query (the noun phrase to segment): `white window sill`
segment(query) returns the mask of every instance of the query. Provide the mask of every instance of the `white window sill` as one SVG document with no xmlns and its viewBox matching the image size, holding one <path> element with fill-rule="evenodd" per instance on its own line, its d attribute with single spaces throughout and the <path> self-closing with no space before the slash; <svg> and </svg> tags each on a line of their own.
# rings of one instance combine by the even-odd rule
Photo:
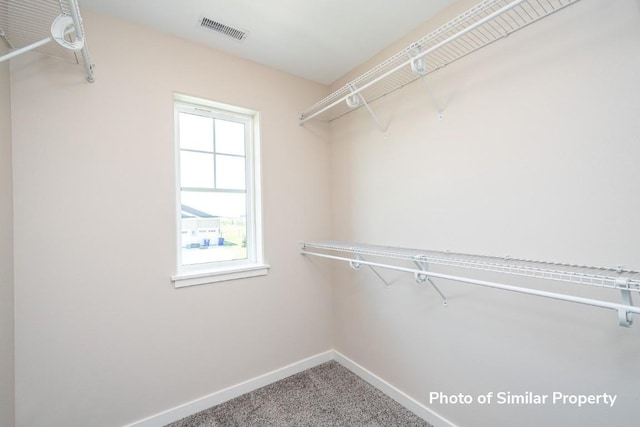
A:
<svg viewBox="0 0 640 427">
<path fill-rule="evenodd" d="M 224 281 L 240 279 L 266 275 L 270 266 L 266 264 L 256 264 L 242 267 L 233 267 L 226 269 L 220 269 L 209 271 L 202 271 L 177 274 L 170 278 L 174 283 L 175 288 L 207 284 Z"/>
</svg>

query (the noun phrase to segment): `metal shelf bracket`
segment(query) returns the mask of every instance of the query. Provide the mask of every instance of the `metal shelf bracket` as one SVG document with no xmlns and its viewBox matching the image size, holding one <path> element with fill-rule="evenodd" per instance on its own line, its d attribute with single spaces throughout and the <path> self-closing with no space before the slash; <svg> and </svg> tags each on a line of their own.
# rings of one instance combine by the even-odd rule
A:
<svg viewBox="0 0 640 427">
<path fill-rule="evenodd" d="M 632 296 L 630 290 L 629 278 L 625 277 L 620 277 L 615 281 L 616 285 L 620 288 L 622 297 L 622 303 L 627 306 L 633 306 Z M 633 322 L 632 313 L 628 311 L 621 308 L 622 309 L 618 309 L 618 317 L 620 326 L 626 327 L 630 327 Z"/>
<path fill-rule="evenodd" d="M 358 261 L 362 261 L 366 262 L 362 256 L 358 253 L 353 254 L 355 255 L 356 260 L 352 260 L 348 263 L 352 269 L 357 270 L 362 266 L 362 263 Z M 390 288 L 390 285 L 378 272 L 373 266 L 367 263 L 367 267 L 369 267 L 374 274 L 383 282 L 387 290 L 391 289 Z"/>
<path fill-rule="evenodd" d="M 448 302 L 446 297 L 427 274 L 428 268 L 428 263 L 424 259 L 424 258 L 418 255 L 415 258 L 413 262 L 422 272 L 415 272 L 414 277 L 417 283 L 423 283 L 426 281 L 434 288 L 441 297 L 443 306 L 447 306 Z"/>
<path fill-rule="evenodd" d="M 13 45 L 8 40 L 4 31 L 0 29 L 0 38 L 7 48 L 10 50 L 14 49 Z"/>
<path fill-rule="evenodd" d="M 410 65 L 412 72 L 419 77 L 426 91 L 433 106 L 438 113 L 438 119 L 443 120 L 443 109 L 437 101 L 430 87 L 427 82 L 425 77 L 428 71 L 426 56 L 422 55 L 421 54 L 423 50 L 422 46 L 418 44 L 414 44 L 411 53 L 412 57 Z"/>
<path fill-rule="evenodd" d="M 349 108 L 353 109 L 358 107 L 362 103 L 366 108 L 381 131 L 386 135 L 387 129 L 381 123 L 376 115 L 360 92 L 357 91 L 356 87 L 352 84 L 350 84 L 349 87 L 351 91 L 351 95 L 348 96 L 344 99 Z"/>
</svg>

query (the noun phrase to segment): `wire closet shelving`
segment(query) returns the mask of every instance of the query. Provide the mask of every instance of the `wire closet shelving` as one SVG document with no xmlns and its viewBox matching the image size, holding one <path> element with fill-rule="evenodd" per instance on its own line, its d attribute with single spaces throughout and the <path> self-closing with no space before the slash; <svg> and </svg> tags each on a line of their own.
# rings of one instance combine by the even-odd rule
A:
<svg viewBox="0 0 640 427">
<path fill-rule="evenodd" d="M 0 52 L 8 52 L 0 57 L 0 63 L 26 52 L 33 51 L 83 65 L 89 82 L 94 82 L 94 70 L 90 59 L 81 15 L 77 0 L 0 0 Z"/>
<path fill-rule="evenodd" d="M 445 296 L 431 279 L 435 278 L 455 281 L 475 285 L 609 309 L 617 311 L 619 324 L 626 327 L 632 326 L 632 314 L 640 314 L 640 307 L 633 306 L 632 293 L 640 293 L 640 272 L 617 267 L 607 268 L 537 261 L 507 257 L 500 257 L 449 252 L 341 242 L 333 241 L 301 242 L 301 254 L 348 262 L 352 268 L 358 269 L 362 266 L 367 266 L 388 286 L 386 280 L 377 272 L 376 267 L 411 273 L 418 283 L 428 282 L 440 294 L 444 306 L 448 304 Z M 430 270 L 429 265 L 438 265 L 543 279 L 611 289 L 621 292 L 622 303 L 618 303 L 566 294 L 481 280 L 470 277 L 439 273 Z M 364 258 L 370 256 L 384 261 L 372 261 Z M 408 268 L 406 262 L 411 263 Z"/>
<path fill-rule="evenodd" d="M 382 127 L 368 104 L 418 79 L 422 79 L 429 74 L 479 49 L 505 37 L 541 19 L 580 1 L 578 0 L 484 0 L 454 19 L 389 58 L 315 104 L 307 108 L 299 114 L 300 125 L 314 118 L 330 121 L 340 117 L 362 106 L 367 108 L 380 127 Z M 441 108 L 436 105 L 438 112 L 442 114 Z"/>
</svg>

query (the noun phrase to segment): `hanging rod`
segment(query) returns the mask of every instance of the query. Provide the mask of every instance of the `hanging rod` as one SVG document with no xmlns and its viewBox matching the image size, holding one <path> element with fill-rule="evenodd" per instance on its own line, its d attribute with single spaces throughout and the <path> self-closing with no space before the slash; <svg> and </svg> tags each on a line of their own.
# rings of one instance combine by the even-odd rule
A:
<svg viewBox="0 0 640 427">
<path fill-rule="evenodd" d="M 621 326 L 629 327 L 632 323 L 632 314 L 640 314 L 640 307 L 633 306 L 631 292 L 640 292 L 640 272 L 626 269 L 621 267 L 607 268 L 537 261 L 515 258 L 465 254 L 446 251 L 437 251 L 329 241 L 301 242 L 301 254 L 348 262 L 354 268 L 364 265 L 400 271 L 414 274 L 416 281 L 423 283 L 425 278 L 437 278 L 570 302 L 615 310 L 618 312 L 618 319 Z M 574 283 L 618 290 L 622 295 L 623 304 L 605 301 L 481 280 L 467 277 L 434 272 L 428 269 L 428 264 L 449 266 L 557 281 Z M 389 263 L 364 260 L 363 256 L 372 256 L 394 260 L 412 262 L 421 268 L 415 268 Z"/>
<path fill-rule="evenodd" d="M 0 40 L 9 51 L 0 57 L 0 63 L 29 51 L 57 57 L 71 62 L 78 63 L 82 62 L 89 82 L 94 82 L 94 70 L 90 59 L 81 15 L 77 0 L 0 0 Z"/>
<path fill-rule="evenodd" d="M 514 32 L 579 1 L 580 0 L 484 0 L 454 19 L 386 60 L 299 114 L 300 125 L 314 118 L 331 121 L 367 104 L 354 105 L 346 101 L 356 94 L 360 94 L 364 102 L 369 103 L 398 89 Z"/>
</svg>

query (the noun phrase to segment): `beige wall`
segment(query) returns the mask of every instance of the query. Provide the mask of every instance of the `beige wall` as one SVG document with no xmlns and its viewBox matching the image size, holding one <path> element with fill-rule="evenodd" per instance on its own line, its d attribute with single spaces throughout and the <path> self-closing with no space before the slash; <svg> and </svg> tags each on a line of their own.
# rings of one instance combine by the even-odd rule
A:
<svg viewBox="0 0 640 427">
<path fill-rule="evenodd" d="M 11 123 L 9 62 L 2 62 L 0 66 L 0 426 L 13 426 L 14 404 L 14 339 L 13 256 L 13 213 L 12 190 Z M 0 54 L 4 53 L 0 48 Z"/>
<path fill-rule="evenodd" d="M 636 174 L 640 149 L 640 11 L 636 0 L 601 2 L 587 0 L 579 3 L 426 78 L 439 102 L 446 105 L 442 122 L 419 81 L 370 105 L 389 128 L 386 140 L 363 108 L 331 123 L 333 237 L 342 240 L 599 265 L 640 269 L 640 230 L 637 213 L 640 208 L 640 181 Z M 409 275 L 381 272 L 392 284 L 390 292 L 367 270 L 356 272 L 337 264 L 334 291 L 334 337 L 336 349 L 460 426 L 623 425 L 640 416 L 637 355 L 640 351 L 640 324 L 629 329 L 618 327 L 616 312 L 440 281 L 440 286 L 450 299 L 446 309 L 433 289 L 415 283 Z M 449 405 L 428 404 L 430 391 L 476 395 L 489 392 L 538 393 L 618 394 L 614 408 L 569 406 Z M 586 297 L 601 293 L 575 285 L 552 285 L 516 280 L 516 284 L 527 284 Z M 514 278 L 455 271 L 509 283 Z M 398 42 L 396 51 L 419 37 Z M 620 294 L 605 294 L 620 303 Z M 422 36 L 435 26 L 426 24 Z"/>
<path fill-rule="evenodd" d="M 297 110 L 327 94 L 323 86 L 135 25 L 86 11 L 84 16 L 92 58 L 96 65 L 96 84 L 86 84 L 81 67 L 35 55 L 26 55 L 12 60 L 12 96 L 14 143 L 16 323 L 16 414 L 18 426 L 116 426 L 141 419 L 332 348 L 331 326 L 331 288 L 327 276 L 309 269 L 297 251 L 301 237 L 320 238 L 330 233 L 327 129 L 311 131 L 297 125 Z M 175 260 L 174 156 L 172 96 L 174 91 L 257 110 L 261 112 L 265 246 L 266 260 L 272 267 L 268 276 L 175 290 L 170 280 Z"/>
</svg>

